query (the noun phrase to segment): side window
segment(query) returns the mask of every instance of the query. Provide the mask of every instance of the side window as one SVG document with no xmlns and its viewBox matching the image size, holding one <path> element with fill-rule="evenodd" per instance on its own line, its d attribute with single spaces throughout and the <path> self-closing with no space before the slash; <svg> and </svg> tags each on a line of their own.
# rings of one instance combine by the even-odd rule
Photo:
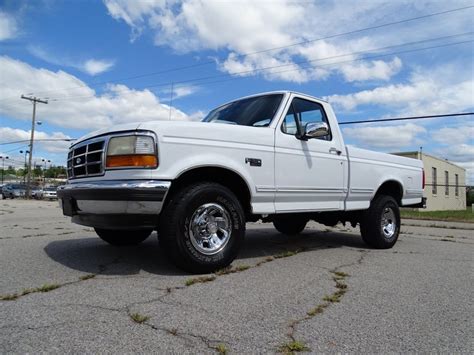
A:
<svg viewBox="0 0 474 355">
<path fill-rule="evenodd" d="M 296 135 L 298 131 L 298 125 L 302 132 L 307 123 L 312 122 L 325 122 L 329 125 L 327 118 L 321 105 L 317 104 L 317 103 L 298 98 L 294 98 L 281 127 L 283 133 L 292 135 Z M 332 140 L 331 132 L 328 136 L 319 138 L 317 139 Z"/>
<path fill-rule="evenodd" d="M 293 110 L 293 106 L 291 105 L 283 121 L 282 128 L 282 132 L 292 135 L 296 135 L 297 131 L 297 124 L 295 119 L 295 115 Z"/>
</svg>

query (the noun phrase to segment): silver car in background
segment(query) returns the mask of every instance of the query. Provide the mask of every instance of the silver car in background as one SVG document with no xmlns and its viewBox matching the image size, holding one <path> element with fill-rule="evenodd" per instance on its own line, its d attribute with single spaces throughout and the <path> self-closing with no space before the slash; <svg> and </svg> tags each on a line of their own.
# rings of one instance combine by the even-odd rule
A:
<svg viewBox="0 0 474 355">
<path fill-rule="evenodd" d="M 7 184 L 2 187 L 2 193 L 3 199 L 10 198 L 14 198 L 25 197 L 26 191 L 26 185 L 20 184 Z"/>
</svg>

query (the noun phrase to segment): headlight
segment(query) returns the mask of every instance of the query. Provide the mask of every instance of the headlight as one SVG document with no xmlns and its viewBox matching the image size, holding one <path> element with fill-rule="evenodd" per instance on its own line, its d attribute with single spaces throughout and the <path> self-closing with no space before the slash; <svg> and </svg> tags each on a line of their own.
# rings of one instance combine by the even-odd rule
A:
<svg viewBox="0 0 474 355">
<path fill-rule="evenodd" d="M 128 136 L 114 137 L 109 140 L 107 152 L 106 166 L 107 168 L 128 167 L 133 167 L 156 168 L 158 165 L 158 160 L 153 137 L 141 135 Z"/>
</svg>

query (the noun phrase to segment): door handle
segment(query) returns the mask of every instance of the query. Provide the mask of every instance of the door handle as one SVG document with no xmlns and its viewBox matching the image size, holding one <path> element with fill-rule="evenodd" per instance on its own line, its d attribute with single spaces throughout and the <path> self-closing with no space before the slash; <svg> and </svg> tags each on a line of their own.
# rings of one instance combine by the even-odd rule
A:
<svg viewBox="0 0 474 355">
<path fill-rule="evenodd" d="M 329 149 L 329 153 L 334 154 L 341 155 L 342 153 L 342 151 L 337 149 L 337 148 L 332 147 L 332 148 Z"/>
</svg>

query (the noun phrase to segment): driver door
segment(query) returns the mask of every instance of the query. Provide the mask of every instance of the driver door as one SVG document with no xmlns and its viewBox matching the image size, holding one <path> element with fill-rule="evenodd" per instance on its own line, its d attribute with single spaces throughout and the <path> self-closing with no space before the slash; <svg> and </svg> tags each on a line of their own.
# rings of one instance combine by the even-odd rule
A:
<svg viewBox="0 0 474 355">
<path fill-rule="evenodd" d="M 345 196 L 344 185 L 344 165 L 346 161 L 344 148 L 333 136 L 326 114 L 322 105 L 313 101 L 294 96 L 284 118 L 275 131 L 275 183 L 276 187 L 275 208 L 277 213 L 292 212 L 337 210 L 342 209 Z M 312 122 L 326 122 L 329 127 L 329 134 L 323 137 L 315 138 L 304 138 L 304 132 L 306 124 Z"/>
</svg>

